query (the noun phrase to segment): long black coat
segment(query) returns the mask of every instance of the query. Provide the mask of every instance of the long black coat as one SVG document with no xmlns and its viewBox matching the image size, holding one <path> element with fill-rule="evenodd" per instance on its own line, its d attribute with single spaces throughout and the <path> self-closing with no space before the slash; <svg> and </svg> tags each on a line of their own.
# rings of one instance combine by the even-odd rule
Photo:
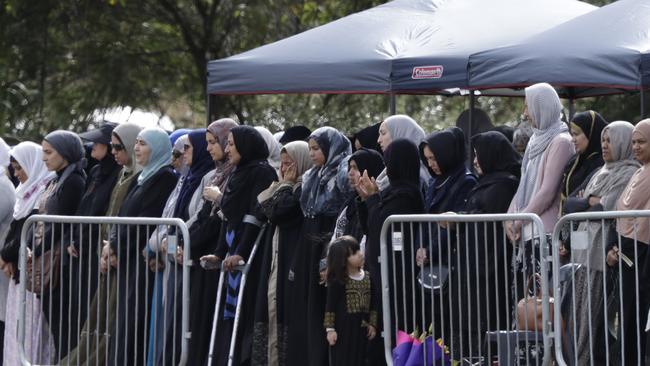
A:
<svg viewBox="0 0 650 366">
<path fill-rule="evenodd" d="M 145 337 L 147 320 L 145 314 L 148 305 L 149 293 L 148 284 L 152 285 L 154 281 L 147 278 L 149 273 L 141 255 L 142 249 L 147 245 L 148 237 L 155 229 L 156 225 L 115 225 L 111 231 L 110 245 L 118 258 L 117 278 L 118 294 L 116 313 L 118 317 L 114 337 L 112 337 L 109 353 L 109 364 L 128 364 L 142 364 L 146 355 Z M 137 176 L 133 181 L 129 191 L 122 204 L 118 216 L 123 217 L 161 217 L 163 209 L 168 197 L 176 185 L 177 177 L 170 166 L 165 166 L 159 170 L 141 185 L 137 185 Z M 138 347 L 134 347 L 136 340 Z"/>
</svg>

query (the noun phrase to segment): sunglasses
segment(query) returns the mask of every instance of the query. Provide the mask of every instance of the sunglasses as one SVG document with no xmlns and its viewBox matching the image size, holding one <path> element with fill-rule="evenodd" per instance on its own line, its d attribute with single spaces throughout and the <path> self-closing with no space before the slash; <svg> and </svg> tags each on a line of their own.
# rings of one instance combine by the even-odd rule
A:
<svg viewBox="0 0 650 366">
<path fill-rule="evenodd" d="M 175 159 L 181 158 L 182 154 L 181 152 L 177 150 L 173 150 L 172 155 Z"/>
<path fill-rule="evenodd" d="M 125 149 L 124 145 L 122 144 L 120 144 L 110 143 L 111 148 L 115 150 L 116 151 L 121 151 Z"/>
</svg>

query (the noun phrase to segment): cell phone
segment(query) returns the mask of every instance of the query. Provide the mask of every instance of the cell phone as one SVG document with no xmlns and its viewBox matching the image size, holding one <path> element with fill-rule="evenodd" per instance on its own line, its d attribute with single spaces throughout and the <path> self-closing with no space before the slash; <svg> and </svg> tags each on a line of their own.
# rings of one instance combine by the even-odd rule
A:
<svg viewBox="0 0 650 366">
<path fill-rule="evenodd" d="M 168 235 L 167 238 L 167 253 L 170 254 L 175 254 L 177 249 L 177 236 L 175 235 Z"/>
</svg>

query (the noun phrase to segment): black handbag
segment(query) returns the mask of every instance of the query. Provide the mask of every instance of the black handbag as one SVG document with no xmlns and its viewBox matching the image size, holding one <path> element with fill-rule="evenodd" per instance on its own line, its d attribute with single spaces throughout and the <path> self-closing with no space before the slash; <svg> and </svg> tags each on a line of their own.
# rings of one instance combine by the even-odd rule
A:
<svg viewBox="0 0 650 366">
<path fill-rule="evenodd" d="M 425 292 L 438 291 L 445 290 L 447 286 L 449 271 L 448 267 L 444 265 L 429 265 L 422 267 L 418 275 L 418 284 L 424 288 Z"/>
</svg>

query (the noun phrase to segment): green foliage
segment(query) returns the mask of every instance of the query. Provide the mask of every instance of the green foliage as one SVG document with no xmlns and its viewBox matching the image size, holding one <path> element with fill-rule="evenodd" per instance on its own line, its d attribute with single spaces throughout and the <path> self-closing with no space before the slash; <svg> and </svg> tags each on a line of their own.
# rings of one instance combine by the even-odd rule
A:
<svg viewBox="0 0 650 366">
<path fill-rule="evenodd" d="M 169 115 L 177 126 L 198 126 L 206 124 L 206 61 L 230 56 L 278 40 L 385 2 L 380 0 L 140 0 L 0 0 L 0 135 L 35 139 L 56 128 L 84 130 L 93 118 L 93 111 L 122 106 L 130 106 Z M 332 125 L 349 133 L 386 118 L 389 110 L 389 97 L 384 95 L 269 95 L 265 96 L 233 96 L 219 98 L 220 116 L 234 116 L 244 123 L 268 125 L 273 131 L 298 123 L 314 127 Z M 458 114 L 468 106 L 467 97 L 425 96 L 398 96 L 396 112 L 410 114 L 430 131 L 453 124 Z M 639 100 L 637 94 L 581 100 L 576 103 L 576 110 L 591 108 L 602 111 L 607 119 L 638 120 Z M 521 98 L 480 97 L 477 104 L 491 115 L 495 124 L 515 124 L 523 106 Z M 601 6 L 609 0 L 590 0 Z"/>
</svg>

